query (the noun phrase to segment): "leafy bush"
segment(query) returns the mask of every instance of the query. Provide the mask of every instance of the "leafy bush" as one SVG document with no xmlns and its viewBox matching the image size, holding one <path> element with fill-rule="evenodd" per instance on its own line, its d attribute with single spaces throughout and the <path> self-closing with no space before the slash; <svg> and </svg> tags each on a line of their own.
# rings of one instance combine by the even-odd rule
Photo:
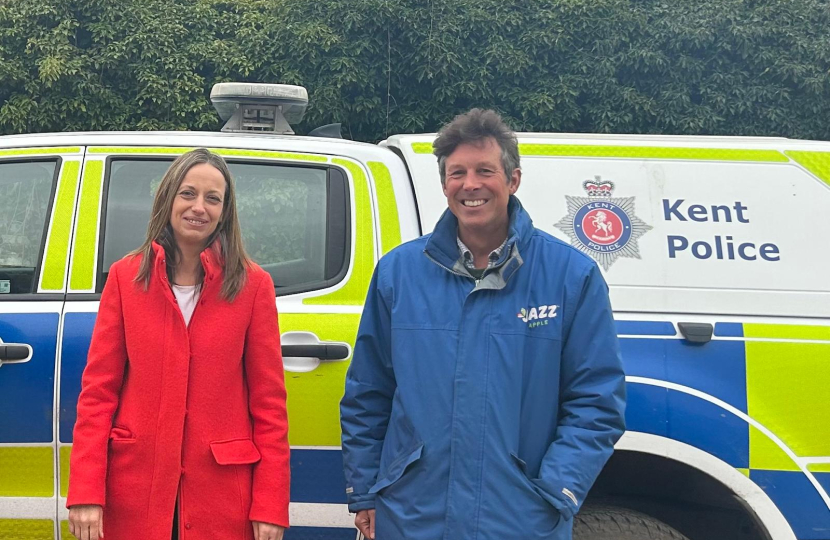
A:
<svg viewBox="0 0 830 540">
<path fill-rule="evenodd" d="M 0 0 L 0 133 L 76 130 L 173 129 L 216 130 L 221 125 L 207 98 L 213 83 L 232 80 L 302 84 L 308 88 L 312 103 L 298 133 L 329 122 L 343 122 L 346 137 L 374 142 L 392 133 L 432 131 L 456 114 L 474 106 L 495 107 L 523 131 L 762 135 L 830 139 L 830 2 L 823 0 L 411 0 Z"/>
</svg>

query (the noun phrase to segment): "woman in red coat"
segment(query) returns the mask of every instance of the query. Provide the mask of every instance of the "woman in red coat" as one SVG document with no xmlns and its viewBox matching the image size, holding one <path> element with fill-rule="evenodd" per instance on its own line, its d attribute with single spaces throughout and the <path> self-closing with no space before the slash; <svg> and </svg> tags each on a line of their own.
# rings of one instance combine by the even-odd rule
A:
<svg viewBox="0 0 830 540">
<path fill-rule="evenodd" d="M 70 531 L 81 540 L 127 540 L 168 540 L 172 537 L 184 540 L 233 539 L 280 540 L 288 523 L 289 489 L 289 453 L 284 384 L 274 286 L 270 275 L 249 260 L 242 245 L 232 179 L 223 158 L 200 148 L 175 159 L 157 190 L 145 245 L 112 266 L 102 297 L 82 382 L 71 460 L 68 499 Z"/>
</svg>

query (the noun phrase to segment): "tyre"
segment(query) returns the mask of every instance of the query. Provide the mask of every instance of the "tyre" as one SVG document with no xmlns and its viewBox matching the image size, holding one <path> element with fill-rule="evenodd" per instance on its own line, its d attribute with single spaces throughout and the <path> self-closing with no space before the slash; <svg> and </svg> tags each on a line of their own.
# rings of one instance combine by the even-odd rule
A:
<svg viewBox="0 0 830 540">
<path fill-rule="evenodd" d="M 662 522 L 645 514 L 624 508 L 605 506 L 587 507 L 575 517 L 573 535 L 574 540 L 688 540 L 688 538 Z"/>
</svg>

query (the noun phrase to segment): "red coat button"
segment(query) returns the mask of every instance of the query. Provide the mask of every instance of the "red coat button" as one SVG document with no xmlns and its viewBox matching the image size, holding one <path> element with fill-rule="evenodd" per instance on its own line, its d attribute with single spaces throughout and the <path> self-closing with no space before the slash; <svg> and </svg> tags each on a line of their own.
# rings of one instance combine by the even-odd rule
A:
<svg viewBox="0 0 830 540">
<path fill-rule="evenodd" d="M 191 523 L 187 522 L 186 524 L 185 522 L 185 528 L 188 530 L 192 529 L 191 528 Z"/>
</svg>

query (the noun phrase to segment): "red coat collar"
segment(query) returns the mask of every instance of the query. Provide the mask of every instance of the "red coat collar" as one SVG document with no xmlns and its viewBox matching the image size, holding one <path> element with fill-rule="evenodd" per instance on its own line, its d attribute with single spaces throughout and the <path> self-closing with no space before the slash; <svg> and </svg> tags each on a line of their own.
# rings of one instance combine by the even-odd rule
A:
<svg viewBox="0 0 830 540">
<path fill-rule="evenodd" d="M 210 282 L 222 275 L 224 263 L 221 252 L 221 245 L 218 238 L 207 248 L 202 251 L 200 255 L 201 262 L 205 272 L 205 279 Z M 155 241 L 152 241 L 152 247 L 155 255 L 154 264 L 157 275 L 166 277 L 166 255 L 163 247 Z"/>
</svg>

